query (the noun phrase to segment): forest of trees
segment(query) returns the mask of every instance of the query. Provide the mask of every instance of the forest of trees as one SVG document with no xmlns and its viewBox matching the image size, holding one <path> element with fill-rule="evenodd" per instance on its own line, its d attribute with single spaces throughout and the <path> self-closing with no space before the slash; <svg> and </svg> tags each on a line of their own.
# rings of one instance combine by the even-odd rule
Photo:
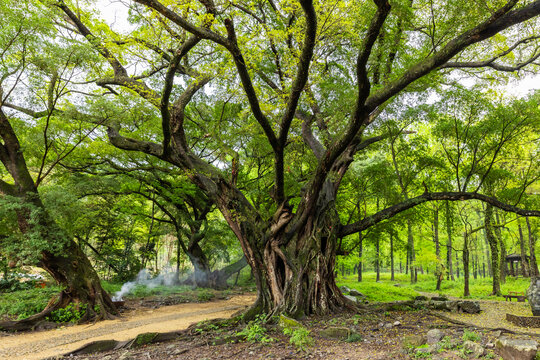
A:
<svg viewBox="0 0 540 360">
<path fill-rule="evenodd" d="M 507 255 L 516 254 L 522 276 L 538 275 L 535 252 L 540 212 L 540 91 L 516 97 L 509 90 L 515 78 L 538 71 L 540 52 L 540 1 L 320 1 L 200 1 L 135 0 L 122 4 L 118 24 L 105 20 L 102 1 L 6 0 L 0 3 L 3 25 L 0 31 L 0 212 L 0 267 L 5 271 L 17 265 L 38 265 L 66 289 L 40 314 L 25 320 L 28 324 L 69 303 L 88 304 L 87 318 L 108 318 L 117 312 L 99 277 L 129 280 L 142 268 L 173 267 L 178 274 L 193 268 L 188 281 L 200 286 L 223 287 L 227 278 L 248 264 L 257 288 L 257 301 L 245 315 L 285 312 L 293 316 L 327 313 L 354 305 L 342 295 L 335 282 L 336 272 L 362 274 L 362 268 L 408 273 L 413 283 L 419 271 L 432 273 L 441 282 L 464 276 L 467 296 L 467 278 L 492 275 L 494 294 L 500 294 L 500 282 L 505 280 Z"/>
</svg>

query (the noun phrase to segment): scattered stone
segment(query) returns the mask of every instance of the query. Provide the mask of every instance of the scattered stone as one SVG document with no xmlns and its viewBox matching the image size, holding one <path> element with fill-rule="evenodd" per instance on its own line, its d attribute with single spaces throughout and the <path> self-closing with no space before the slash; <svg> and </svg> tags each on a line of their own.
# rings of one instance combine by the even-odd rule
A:
<svg viewBox="0 0 540 360">
<path fill-rule="evenodd" d="M 401 287 L 402 285 L 398 283 L 393 284 L 394 287 Z"/>
<path fill-rule="evenodd" d="M 427 332 L 427 343 L 430 344 L 434 344 L 438 342 L 442 339 L 444 335 L 442 331 L 438 329 L 432 329 Z"/>
<path fill-rule="evenodd" d="M 423 295 L 418 295 L 420 296 L 416 296 L 414 300 L 417 301 L 427 301 L 428 299 L 427 297 Z"/>
<path fill-rule="evenodd" d="M 391 323 L 388 323 L 384 324 L 384 326 L 386 329 L 390 329 L 393 328 L 393 324 Z"/>
<path fill-rule="evenodd" d="M 468 340 L 463 343 L 463 348 L 469 352 L 469 356 L 474 358 L 478 358 L 482 356 L 484 353 L 484 348 L 479 344 Z"/>
<path fill-rule="evenodd" d="M 402 341 L 402 346 L 405 348 L 418 347 L 423 345 L 427 342 L 426 341 L 425 337 L 421 335 L 408 335 L 410 336 L 405 336 Z"/>
<path fill-rule="evenodd" d="M 503 359 L 507 360 L 532 360 L 535 358 L 538 348 L 538 343 L 534 340 L 530 340 L 514 339 L 502 336 L 496 341 L 496 347 Z"/>
<path fill-rule="evenodd" d="M 346 286 L 341 286 L 340 289 L 342 293 L 350 293 L 351 289 Z"/>
<path fill-rule="evenodd" d="M 173 355 L 179 355 L 185 353 L 189 351 L 189 349 L 185 348 L 183 349 L 177 349 L 172 352 Z"/>
<path fill-rule="evenodd" d="M 395 321 L 393 324 L 393 326 L 400 326 L 401 324 L 401 322 L 399 321 Z"/>
<path fill-rule="evenodd" d="M 435 301 L 444 301 L 442 302 L 448 301 L 448 298 L 444 296 L 435 296 L 430 298 L 432 299 L 430 300 Z"/>
<path fill-rule="evenodd" d="M 351 289 L 349 292 L 349 295 L 361 297 L 364 297 L 365 299 L 366 296 L 355 289 Z"/>
<path fill-rule="evenodd" d="M 319 332 L 321 337 L 333 339 L 343 340 L 347 339 L 351 335 L 351 331 L 349 328 L 341 327 L 330 327 Z"/>
<path fill-rule="evenodd" d="M 498 330 L 496 331 L 494 331 L 493 334 L 494 337 L 498 338 L 502 335 L 502 331 Z"/>
<path fill-rule="evenodd" d="M 475 301 L 460 301 L 458 304 L 459 309 L 464 312 L 466 313 L 473 314 L 477 314 L 481 311 L 479 302 Z"/>
<path fill-rule="evenodd" d="M 283 329 L 287 328 L 291 329 L 298 328 L 302 327 L 302 324 L 298 321 L 282 314 L 281 313 L 279 320 L 279 326 Z"/>
<path fill-rule="evenodd" d="M 495 346 L 493 343 L 489 342 L 485 344 L 485 348 L 488 349 L 493 349 Z"/>
<path fill-rule="evenodd" d="M 436 344 L 431 344 L 428 348 L 430 353 L 437 353 L 442 347 L 443 346 L 439 343 L 434 343 Z"/>
<path fill-rule="evenodd" d="M 344 297 L 353 302 L 356 303 L 358 302 L 358 299 L 354 296 L 348 295 L 344 295 Z"/>
<path fill-rule="evenodd" d="M 384 323 L 382 322 L 381 322 L 377 325 L 381 328 L 384 327 Z"/>
</svg>

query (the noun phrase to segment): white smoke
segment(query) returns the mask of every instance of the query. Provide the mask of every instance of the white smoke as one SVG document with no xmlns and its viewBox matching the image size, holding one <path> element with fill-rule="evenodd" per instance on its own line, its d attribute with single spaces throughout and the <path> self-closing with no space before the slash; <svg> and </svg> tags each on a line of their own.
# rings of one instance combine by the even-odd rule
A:
<svg viewBox="0 0 540 360">
<path fill-rule="evenodd" d="M 142 285 L 147 287 L 151 289 L 161 285 L 170 286 L 175 285 L 176 276 L 176 272 L 172 269 L 166 269 L 156 277 L 152 278 L 150 272 L 146 269 L 142 269 L 138 274 L 135 280 L 129 282 L 123 283 L 121 290 L 115 293 L 112 298 L 113 301 L 122 301 L 124 297 L 128 294 L 138 285 Z"/>
</svg>

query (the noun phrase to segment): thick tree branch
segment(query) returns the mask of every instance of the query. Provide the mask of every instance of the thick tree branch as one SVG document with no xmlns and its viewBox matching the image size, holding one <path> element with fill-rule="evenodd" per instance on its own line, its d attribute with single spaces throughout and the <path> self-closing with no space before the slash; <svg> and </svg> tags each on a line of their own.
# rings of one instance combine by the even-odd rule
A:
<svg viewBox="0 0 540 360">
<path fill-rule="evenodd" d="M 177 51 L 170 63 L 165 79 L 165 83 L 161 99 L 160 109 L 162 120 L 162 124 L 163 140 L 162 144 L 164 153 L 163 156 L 168 156 L 170 152 L 171 131 L 170 126 L 171 115 L 169 105 L 170 96 L 174 85 L 174 77 L 177 71 L 179 64 L 182 59 L 201 39 L 196 36 L 191 36 Z M 201 88 L 199 87 L 195 91 Z M 188 97 L 191 98 L 192 95 Z"/>
<path fill-rule="evenodd" d="M 284 152 L 291 124 L 296 112 L 301 94 L 306 84 L 309 74 L 309 68 L 313 55 L 315 44 L 317 28 L 317 19 L 312 0 L 301 0 L 300 2 L 306 18 L 306 29 L 303 47 L 298 64 L 296 76 L 293 82 L 285 111 L 282 117 L 278 141 L 279 145 L 276 150 L 275 163 L 275 169 L 276 173 L 275 178 L 275 199 L 279 204 L 285 199 L 284 178 Z"/>
<path fill-rule="evenodd" d="M 224 37 L 206 28 L 196 26 L 191 23 L 185 19 L 156 0 L 134 0 L 138 3 L 146 6 L 155 10 L 159 13 L 187 31 L 201 38 L 210 40 L 227 48 L 230 44 L 228 40 Z"/>
<path fill-rule="evenodd" d="M 108 137 L 111 144 L 118 148 L 125 150 L 132 151 L 137 151 L 145 153 L 156 157 L 162 159 L 163 153 L 163 149 L 162 145 L 151 142 L 138 140 L 130 138 L 125 137 L 120 135 L 118 130 L 111 127 L 107 127 L 107 133 Z"/>
<path fill-rule="evenodd" d="M 489 38 L 502 31 L 512 26 L 528 20 L 540 14 L 540 0 L 536 0 L 516 10 L 510 11 L 517 1 L 511 1 L 491 16 L 488 20 L 456 37 L 447 43 L 441 50 L 430 57 L 415 64 L 398 79 L 390 83 L 383 89 L 370 96 L 365 103 L 366 109 L 370 112 L 393 96 L 397 94 L 411 83 L 426 75 L 430 72 L 442 66 L 453 57 L 468 47 Z"/>
<path fill-rule="evenodd" d="M 213 79 L 209 76 L 204 76 L 191 83 L 187 88 L 178 98 L 173 105 L 171 124 L 171 129 L 175 143 L 181 147 L 184 152 L 188 152 L 188 146 L 184 130 L 185 109 L 188 104 L 197 91 L 198 91 Z"/>
<path fill-rule="evenodd" d="M 492 197 L 478 193 L 464 192 L 441 192 L 429 193 L 427 192 L 419 196 L 409 199 L 378 212 L 355 223 L 343 226 L 338 234 L 341 236 L 346 236 L 366 229 L 384 220 L 391 218 L 397 214 L 426 202 L 445 200 L 452 201 L 479 200 L 492 205 L 507 212 L 512 212 L 524 216 L 531 216 L 540 217 L 540 210 L 528 210 L 504 203 Z"/>
<path fill-rule="evenodd" d="M 72 23 L 76 26 L 78 30 L 111 66 L 114 72 L 114 78 L 110 79 L 101 79 L 95 83 L 100 86 L 113 85 L 120 85 L 135 92 L 153 104 L 154 106 L 159 107 L 160 103 L 160 96 L 143 82 L 139 80 L 129 77 L 127 71 L 117 58 L 113 55 L 100 39 L 94 36 L 91 32 L 63 1 L 64 0 L 58 0 L 55 6 L 59 7 L 68 17 Z"/>
<path fill-rule="evenodd" d="M 255 118 L 262 128 L 270 144 L 274 150 L 274 152 L 277 152 L 279 148 L 278 140 L 267 117 L 263 113 L 260 107 L 260 104 L 257 96 L 246 64 L 241 51 L 238 46 L 236 34 L 233 23 L 231 19 L 225 19 L 225 25 L 227 29 L 230 46 L 226 47 L 230 52 L 233 57 L 236 67 L 253 114 Z"/>
</svg>

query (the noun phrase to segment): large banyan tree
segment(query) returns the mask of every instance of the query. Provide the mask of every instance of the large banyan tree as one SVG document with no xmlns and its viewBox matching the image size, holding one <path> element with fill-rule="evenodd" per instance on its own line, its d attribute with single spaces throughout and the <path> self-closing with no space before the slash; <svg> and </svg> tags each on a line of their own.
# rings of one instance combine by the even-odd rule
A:
<svg viewBox="0 0 540 360">
<path fill-rule="evenodd" d="M 352 305 L 338 290 L 333 274 L 339 238 L 362 231 L 401 212 L 428 201 L 476 199 L 525 216 L 539 216 L 540 212 L 509 204 L 464 187 L 452 191 L 425 191 L 343 226 L 335 201 L 356 158 L 394 134 L 383 126 L 400 103 L 407 104 L 420 93 L 435 90 L 461 71 L 485 71 L 492 76 L 514 72 L 526 67 L 534 67 L 538 52 L 540 1 L 436 1 L 398 0 L 351 1 L 273 0 L 248 1 L 134 0 L 117 9 L 118 22 L 112 27 L 100 19 L 101 14 L 73 1 L 43 0 L 43 6 L 55 12 L 56 41 L 86 47 L 91 55 L 80 68 L 79 79 L 65 84 L 80 91 L 69 94 L 71 100 L 54 104 L 54 113 L 104 127 L 109 142 L 116 148 L 144 153 L 177 167 L 216 205 L 238 239 L 256 280 L 258 298 L 250 312 L 286 312 L 292 315 L 330 312 Z M 33 117 L 40 110 L 11 106 L 10 111 L 21 111 Z M 483 177 L 474 175 L 470 182 L 479 190 Z"/>
</svg>

